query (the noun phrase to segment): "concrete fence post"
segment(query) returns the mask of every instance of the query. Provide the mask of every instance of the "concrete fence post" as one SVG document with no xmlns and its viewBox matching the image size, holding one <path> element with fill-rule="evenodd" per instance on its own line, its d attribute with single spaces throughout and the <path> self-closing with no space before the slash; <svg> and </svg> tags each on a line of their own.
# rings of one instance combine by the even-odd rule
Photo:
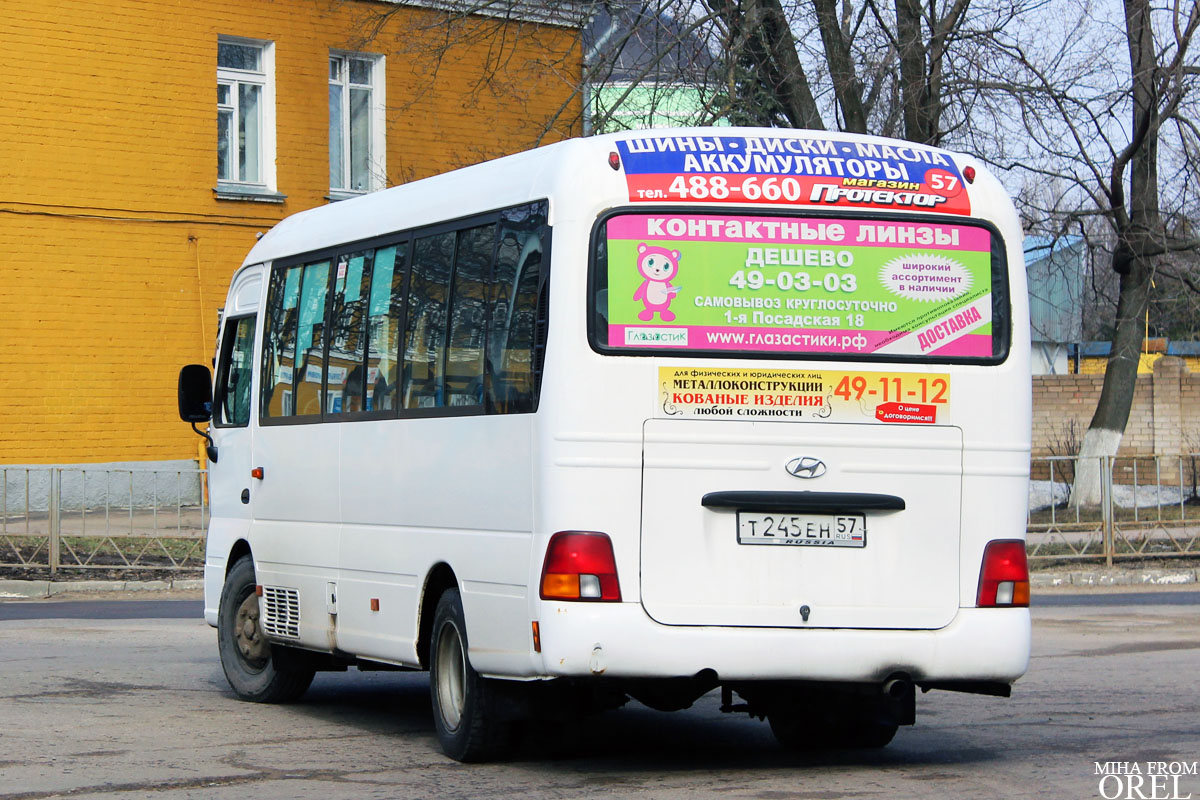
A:
<svg viewBox="0 0 1200 800">
<path fill-rule="evenodd" d="M 56 575 L 60 564 L 61 505 L 61 469 L 53 467 L 50 471 L 49 477 L 50 483 L 48 497 L 48 553 L 49 569 L 51 576 Z"/>
<path fill-rule="evenodd" d="M 1107 567 L 1112 567 L 1115 548 L 1113 485 L 1113 474 L 1115 458 L 1111 456 L 1104 456 L 1101 460 L 1101 475 L 1103 531 L 1104 550 Z"/>
</svg>

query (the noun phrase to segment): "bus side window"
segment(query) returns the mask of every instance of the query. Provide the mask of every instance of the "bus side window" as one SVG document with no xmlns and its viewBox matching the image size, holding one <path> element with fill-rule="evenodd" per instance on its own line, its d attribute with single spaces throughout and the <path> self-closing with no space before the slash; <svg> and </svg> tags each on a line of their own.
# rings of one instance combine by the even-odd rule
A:
<svg viewBox="0 0 1200 800">
<path fill-rule="evenodd" d="M 303 275 L 299 311 L 299 328 L 296 341 L 295 412 L 296 416 L 321 415 L 323 408 L 323 377 L 325 316 L 330 267 L 330 260 L 306 264 Z"/>
<path fill-rule="evenodd" d="M 404 268 L 407 252 L 407 242 L 380 248 L 375 252 L 367 319 L 368 341 L 366 384 L 367 395 L 365 411 L 395 410 L 398 369 L 396 357 L 399 347 L 399 327 L 403 306 Z"/>
<path fill-rule="evenodd" d="M 366 411 L 366 315 L 374 253 L 373 249 L 362 252 L 342 255 L 338 257 L 330 317 L 330 332 L 325 372 L 326 385 L 330 400 L 327 411 L 332 414 Z"/>
<path fill-rule="evenodd" d="M 322 392 L 326 303 L 330 260 L 273 270 L 268 300 L 263 355 L 263 379 L 261 416 L 265 418 L 283 417 L 295 415 L 320 415 L 322 408 Z"/>
<path fill-rule="evenodd" d="M 294 394 L 296 322 L 302 266 L 273 269 L 267 305 L 263 353 L 263 374 L 260 416 L 264 418 L 289 416 L 294 413 L 293 400 Z"/>
<path fill-rule="evenodd" d="M 495 242 L 496 225 L 491 224 L 459 231 L 454 271 L 446 365 L 446 405 L 456 407 L 480 406 L 483 402 L 483 384 L 488 280 Z"/>
<path fill-rule="evenodd" d="M 217 413 L 215 422 L 218 426 L 243 427 L 249 423 L 250 409 L 253 349 L 255 336 L 255 317 L 243 317 L 227 321 L 218 371 L 216 398 Z"/>
<path fill-rule="evenodd" d="M 539 315 L 539 289 L 542 284 L 544 203 L 524 207 L 520 216 L 513 214 L 502 222 L 501 236 L 497 252 L 491 299 L 491 320 L 488 351 L 488 406 L 495 413 L 527 413 L 536 409 L 535 358 L 536 327 Z"/>
<path fill-rule="evenodd" d="M 401 391 L 403 408 L 412 409 L 439 407 L 445 405 L 443 392 L 444 366 L 443 353 L 446 336 L 448 284 L 455 251 L 456 234 L 452 231 L 415 240 L 407 300 L 407 317 L 402 352 L 403 370 Z"/>
</svg>

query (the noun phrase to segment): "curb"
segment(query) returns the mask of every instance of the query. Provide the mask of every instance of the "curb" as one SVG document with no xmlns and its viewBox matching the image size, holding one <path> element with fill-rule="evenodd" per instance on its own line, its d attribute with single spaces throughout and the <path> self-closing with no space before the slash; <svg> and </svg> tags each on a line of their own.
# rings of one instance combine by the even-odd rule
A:
<svg viewBox="0 0 1200 800">
<path fill-rule="evenodd" d="M 1200 580 L 1200 570 L 1192 569 L 1127 570 L 1117 569 L 1107 570 L 1088 570 L 1061 572 L 1031 572 L 1030 579 L 1032 588 L 1096 588 L 1112 586 L 1195 586 Z"/>
<path fill-rule="evenodd" d="M 11 599 L 46 598 L 53 596 L 68 594 L 84 594 L 135 592 L 162 592 L 203 590 L 204 583 L 202 579 L 177 579 L 157 581 L 96 581 L 0 580 L 0 600 Z"/>
</svg>

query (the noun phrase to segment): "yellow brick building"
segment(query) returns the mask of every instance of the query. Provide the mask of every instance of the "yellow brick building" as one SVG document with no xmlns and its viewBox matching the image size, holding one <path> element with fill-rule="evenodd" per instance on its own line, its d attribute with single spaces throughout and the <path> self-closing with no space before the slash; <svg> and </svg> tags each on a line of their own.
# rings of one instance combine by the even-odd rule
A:
<svg viewBox="0 0 1200 800">
<path fill-rule="evenodd" d="M 11 0 L 0 23 L 0 50 L 8 79 L 0 98 L 0 296 L 0 464 L 183 463 L 196 458 L 198 440 L 175 414 L 176 374 L 184 362 L 209 362 L 227 282 L 259 234 L 286 215 L 352 194 L 420 178 L 578 133 L 565 120 L 578 120 L 572 85 L 579 75 L 578 30 L 552 23 L 470 18 L 447 30 L 443 15 L 418 5 L 342 0 L 106 0 L 100 4 L 59 0 Z M 380 11 L 395 12 L 378 33 L 367 34 Z"/>
</svg>

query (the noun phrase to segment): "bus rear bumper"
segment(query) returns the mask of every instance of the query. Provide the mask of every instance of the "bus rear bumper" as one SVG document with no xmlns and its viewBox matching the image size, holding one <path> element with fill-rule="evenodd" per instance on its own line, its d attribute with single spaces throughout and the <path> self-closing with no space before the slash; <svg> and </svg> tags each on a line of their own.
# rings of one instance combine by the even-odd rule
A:
<svg viewBox="0 0 1200 800">
<path fill-rule="evenodd" d="M 617 606 L 573 604 L 547 607 L 548 614 L 539 622 L 544 677 L 668 678 L 692 676 L 711 669 L 721 681 L 785 680 L 877 682 L 901 671 L 915 681 L 1013 682 L 1027 670 L 1031 645 L 1031 622 L 1028 608 L 962 608 L 948 626 L 935 630 L 748 628 L 661 625 L 651 620 L 637 603 Z"/>
</svg>

